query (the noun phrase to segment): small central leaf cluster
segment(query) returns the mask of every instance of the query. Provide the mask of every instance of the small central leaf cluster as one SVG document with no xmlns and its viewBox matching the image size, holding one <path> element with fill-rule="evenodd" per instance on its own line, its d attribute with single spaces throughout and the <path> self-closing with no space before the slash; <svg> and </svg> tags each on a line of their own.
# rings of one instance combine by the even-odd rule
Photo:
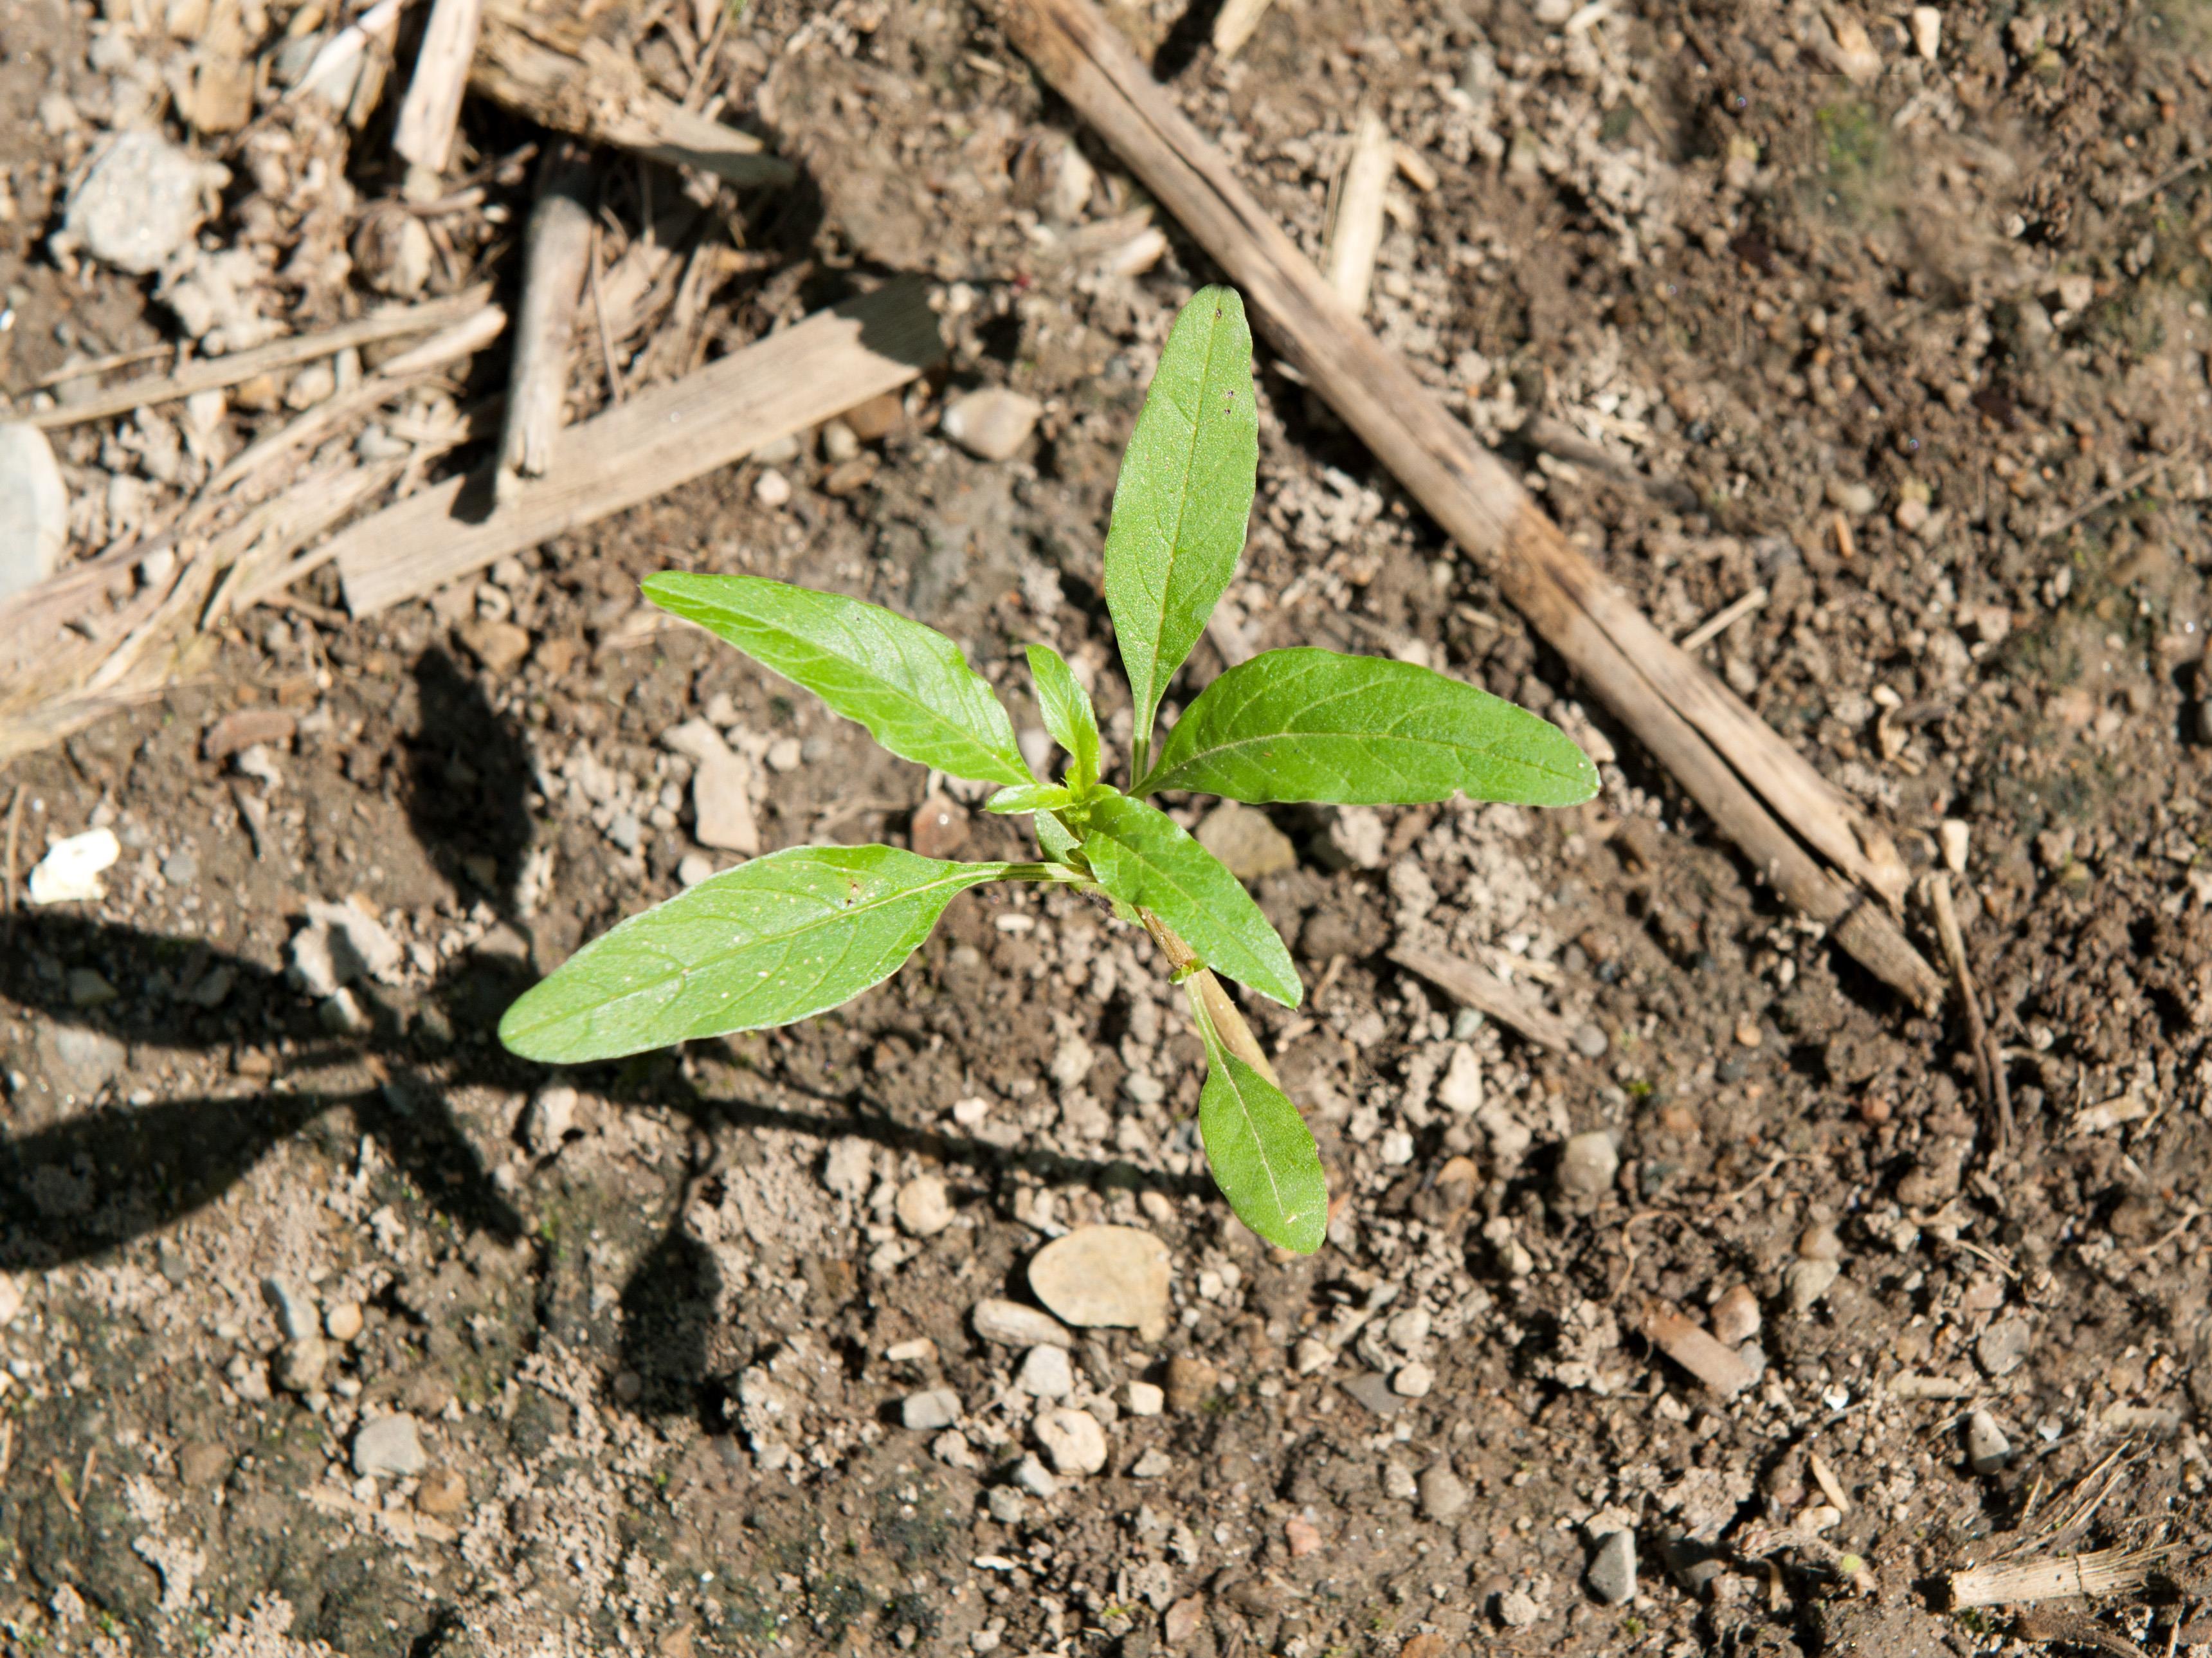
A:
<svg viewBox="0 0 2212 1658">
<path fill-rule="evenodd" d="M 1125 455 L 1104 551 L 1104 592 L 1134 707 L 1131 763 L 1115 783 L 1091 698 L 1060 653 L 1040 643 L 1026 647 L 1037 704 L 1065 762 L 1058 777 L 1036 775 L 1022 758 L 1006 710 L 950 638 L 877 605 L 757 578 L 662 573 L 644 584 L 652 602 L 709 630 L 866 728 L 890 753 L 957 777 L 999 786 L 988 811 L 1030 816 L 1041 855 L 1034 861 L 947 863 L 890 847 L 798 847 L 743 864 L 612 928 L 509 1007 L 500 1035 L 515 1054 L 554 1064 L 610 1059 L 684 1040 L 790 1023 L 837 1006 L 895 974 L 960 891 L 999 879 L 1052 882 L 1101 896 L 1121 918 L 1147 928 L 1184 988 L 1209 1064 L 1198 1116 L 1212 1171 L 1237 1215 L 1269 1242 L 1309 1253 L 1323 1241 L 1329 1199 L 1316 1145 L 1215 974 L 1291 1008 L 1304 992 L 1287 949 L 1243 884 L 1149 797 L 1171 790 L 1251 802 L 1410 803 L 1468 798 L 1552 806 L 1588 799 L 1597 784 L 1591 762 L 1553 725 L 1486 693 L 1415 665 L 1302 647 L 1267 652 L 1213 679 L 1152 750 L 1158 708 L 1235 572 L 1255 491 L 1258 428 L 1249 329 L 1237 294 L 1209 287 L 1178 314 Z"/>
</svg>

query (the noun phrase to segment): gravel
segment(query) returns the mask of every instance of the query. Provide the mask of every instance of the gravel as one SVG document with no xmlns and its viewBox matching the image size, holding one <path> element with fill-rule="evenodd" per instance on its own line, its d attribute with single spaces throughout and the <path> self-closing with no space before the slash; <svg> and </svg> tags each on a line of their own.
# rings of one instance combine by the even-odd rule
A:
<svg viewBox="0 0 2212 1658">
<path fill-rule="evenodd" d="M 1074 1376 L 1067 1349 L 1059 1345 L 1042 1345 L 1029 1350 L 1016 1376 L 1016 1387 L 1032 1397 L 1041 1400 L 1056 1400 L 1068 1397 L 1074 1390 Z"/>
<path fill-rule="evenodd" d="M 154 131 L 138 129 L 118 136 L 70 196 L 64 228 L 69 237 L 99 259 L 133 275 L 151 274 L 188 245 L 207 214 L 210 192 L 228 175 Z"/>
<path fill-rule="evenodd" d="M 1062 1322 L 1079 1327 L 1135 1327 L 1146 1340 L 1157 1340 L 1167 1327 L 1171 1266 L 1167 1248 L 1155 1235 L 1139 1229 L 1117 1225 L 1095 1225 L 1079 1228 L 1047 1245 L 1030 1261 L 1027 1277 L 1033 1292 Z"/>
<path fill-rule="evenodd" d="M 2009 1461 L 2013 1449 L 2008 1439 L 1988 1410 L 1978 1408 L 1970 1413 L 1965 1429 L 1965 1443 L 1969 1461 L 1975 1473 L 1986 1476 L 2002 1472 Z"/>
<path fill-rule="evenodd" d="M 957 398 L 947 405 L 939 422 L 945 435 L 979 459 L 999 463 L 1011 459 L 1027 440 L 1043 410 L 1037 400 L 1005 388 L 984 387 Z"/>
</svg>

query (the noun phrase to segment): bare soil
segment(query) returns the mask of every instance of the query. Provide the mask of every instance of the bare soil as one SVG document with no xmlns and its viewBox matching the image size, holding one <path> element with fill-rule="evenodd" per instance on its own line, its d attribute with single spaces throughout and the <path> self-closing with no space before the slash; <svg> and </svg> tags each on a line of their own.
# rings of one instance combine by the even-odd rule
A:
<svg viewBox="0 0 2212 1658">
<path fill-rule="evenodd" d="M 1261 494 L 1233 612 L 1251 641 L 1406 654 L 1550 714 L 1605 760 L 1589 807 L 1273 814 L 1300 860 L 1256 887 L 1307 972 L 1307 1007 L 1255 1017 L 1316 1129 L 1344 1202 L 1320 1255 L 1279 1258 L 1237 1226 L 1207 1182 L 1192 1121 L 1201 1061 L 1144 938 L 1061 895 L 975 894 L 885 987 L 812 1023 L 555 1079 L 497 1047 L 500 1010 L 588 935 L 680 888 L 686 771 L 659 736 L 705 714 L 763 754 L 763 844 L 908 840 L 926 779 L 695 631 L 653 627 L 635 583 L 658 568 L 746 570 L 863 595 L 945 628 L 1033 726 L 1019 644 L 1055 641 L 1127 731 L 1098 565 L 1115 463 L 1175 306 L 1212 272 L 1180 235 L 1133 276 L 1067 251 L 1143 197 L 971 6 L 762 1 L 729 33 L 731 118 L 763 124 L 806 174 L 744 225 L 777 261 L 719 296 L 725 344 L 896 269 L 941 281 L 952 353 L 856 484 L 808 443 L 770 507 L 749 462 L 416 604 L 353 623 L 328 584 L 241 623 L 206 677 L 14 767 L 15 886 L 52 837 L 112 823 L 126 848 L 100 903 L 11 911 L 0 950 L 0 1259 L 23 1303 L 0 1331 L 0 1632 L 21 1652 L 730 1653 L 902 1648 L 945 1654 L 1904 1653 L 2154 1649 L 2198 1636 L 2212 1406 L 2212 706 L 2204 668 L 2212 246 L 2212 15 L 2193 3 L 1947 6 L 1931 62 L 1902 9 L 1283 1 L 1233 64 L 1215 61 L 1209 5 L 1122 3 L 1113 15 L 1309 250 L 1358 108 L 1377 107 L 1435 182 L 1397 181 L 1370 316 L 1668 632 L 1765 592 L 1705 655 L 1934 872 L 1964 826 L 1959 908 L 2018 1113 L 2014 1143 L 1996 1147 L 1957 1017 L 1917 1017 L 1783 909 L 1318 403 L 1262 352 Z M 44 252 L 87 139 L 54 112 L 118 100 L 130 8 L 26 0 L 0 20 L 0 380 L 21 393 L 65 359 L 151 344 L 170 324 L 143 284 Z M 1175 1260 L 1171 1333 L 1080 1332 L 1075 1399 L 1106 1423 L 1108 1467 L 1043 1498 L 1011 1484 L 1036 1410 L 969 1319 L 1063 1229 L 1108 1219 L 1154 1230 Z M 2151 1586 L 2052 1624 L 1946 1608 L 1942 1575 L 1976 1560 L 2170 1545 Z M 306 905 L 359 895 L 406 951 L 344 1029 L 285 976 Z M 1501 966 L 1599 1042 L 1562 1059 L 1459 1011 L 1382 954 L 1403 936 Z M 1719 1399 L 1643 1338 L 1648 1306 L 1705 1309 L 1739 1284 L 1759 1303 L 1753 1386 Z M 1012 463 L 976 461 L 933 430 L 945 396 L 1004 383 L 1044 403 L 1036 437 Z M 316 1312 L 362 1309 L 313 1386 L 287 1387 L 274 1279 Z M 359 1426 L 398 1410 L 417 1418 L 427 1466 L 399 1481 L 356 1475 Z M 273 778 L 241 779 L 207 739 L 242 710 L 276 714 Z M 1558 1178 L 1568 1135 L 1608 1132 L 1618 1181 L 1579 1196 Z M 1636 1597 L 1607 1606 L 1584 1581 L 1600 1539 L 1636 1534 Z M 1012 856 L 1020 824 L 960 811 L 932 844 Z M 909 1236 L 893 1199 L 929 1175 L 949 1188 L 952 1225 Z M 529 660 L 492 673 L 465 641 L 493 615 L 530 631 Z M 1570 424 L 1614 465 L 1565 460 L 1516 436 L 1532 413 Z M 96 427 L 64 441 L 79 489 L 133 461 Z M 1046 206 L 1071 141 L 1097 174 L 1068 222 Z M 512 238 L 465 248 L 440 282 L 514 275 Z M 900 1402 L 940 1386 L 962 1400 L 950 1432 L 906 1430 Z M 1973 1472 L 1962 1427 L 1980 1407 L 2010 1441 L 2004 1467 Z M 489 158 L 527 136 L 472 105 L 467 136 Z M 391 189 L 371 125 L 351 176 L 364 197 Z M 1481 1078 L 1480 1111 L 1439 1097 L 1461 1051 Z M 1174 1382 L 1165 1415 L 1129 1413 L 1130 1380 Z M 526 170 L 489 191 L 524 216 Z M 1222 666 L 1202 644 L 1181 696 Z"/>
</svg>

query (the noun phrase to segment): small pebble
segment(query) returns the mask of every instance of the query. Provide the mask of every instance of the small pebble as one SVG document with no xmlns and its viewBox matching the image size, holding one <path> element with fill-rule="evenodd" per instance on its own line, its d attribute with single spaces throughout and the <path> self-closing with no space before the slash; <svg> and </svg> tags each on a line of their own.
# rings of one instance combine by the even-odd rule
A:
<svg viewBox="0 0 2212 1658">
<path fill-rule="evenodd" d="M 1055 1473 L 1063 1475 L 1096 1473 L 1104 1467 L 1107 1458 L 1107 1446 L 1103 1429 L 1088 1411 L 1062 1406 L 1041 1411 L 1033 1426 L 1038 1442 Z"/>
<path fill-rule="evenodd" d="M 781 471 L 770 468 L 763 471 L 755 481 L 753 491 L 757 501 L 763 507 L 773 510 L 787 506 L 792 498 L 793 487 L 789 481 Z"/>
<path fill-rule="evenodd" d="M 769 768 L 778 773 L 787 773 L 796 769 L 803 762 L 805 747 L 799 738 L 787 737 L 770 744 L 765 753 L 764 759 Z"/>
<path fill-rule="evenodd" d="M 1840 1261 L 1843 1252 L 1840 1240 L 1832 1223 L 1817 1223 L 1803 1230 L 1796 1242 L 1796 1254 L 1806 1260 Z"/>
<path fill-rule="evenodd" d="M 1762 1045 L 1764 1036 L 1754 1017 L 1747 1015 L 1739 1020 L 1735 1029 L 1735 1039 L 1739 1045 L 1747 1048 L 1757 1048 Z"/>
<path fill-rule="evenodd" d="M 1060 1482 L 1039 1458 L 1033 1455 L 1024 1455 L 1017 1464 L 1012 1473 L 1013 1483 L 1025 1492 L 1042 1500 L 1048 1500 L 1057 1496 L 1060 1489 Z"/>
<path fill-rule="evenodd" d="M 1125 1392 L 1126 1406 L 1132 1416 L 1143 1418 L 1156 1417 L 1163 1413 L 1165 1406 L 1164 1390 L 1158 1385 L 1142 1381 L 1132 1380 L 1127 1383 Z"/>
<path fill-rule="evenodd" d="M 1484 1102 L 1484 1084 L 1480 1059 L 1473 1048 L 1462 1042 L 1455 1047 L 1446 1072 L 1436 1091 L 1437 1102 L 1457 1115 L 1470 1116 L 1480 1111 Z"/>
<path fill-rule="evenodd" d="M 946 406 L 939 422 L 945 435 L 979 459 L 1000 463 L 1012 458 L 1028 439 L 1043 410 L 1036 400 L 1003 387 L 982 387 L 956 398 Z"/>
<path fill-rule="evenodd" d="M 112 829 L 100 828 L 56 841 L 32 871 L 27 887 L 28 902 L 34 906 L 98 900 L 106 895 L 100 875 L 117 862 L 121 852 L 120 842 Z"/>
<path fill-rule="evenodd" d="M 2012 1452 L 2010 1442 L 1991 1415 L 1985 1410 L 1978 1408 L 1969 1415 L 1965 1431 L 1966 1448 L 1972 1468 L 1977 1474 L 1990 1475 L 2001 1472 L 2008 1463 Z"/>
<path fill-rule="evenodd" d="M 1609 1048 L 1609 1040 L 1602 1028 L 1595 1023 L 1584 1022 L 1577 1027 L 1572 1036 L 1573 1046 L 1583 1057 L 1595 1060 L 1604 1057 Z"/>
<path fill-rule="evenodd" d="M 2033 1341 L 2033 1327 L 2026 1319 L 2015 1316 L 1996 1321 L 1982 1333 L 1976 1344 L 1976 1357 L 1984 1370 L 1992 1377 L 2002 1376 L 2018 1368 L 2026 1360 Z"/>
<path fill-rule="evenodd" d="M 1603 1131 L 1592 1131 L 1571 1136 L 1565 1144 L 1556 1177 L 1560 1192 L 1571 1197 L 1599 1197 L 1610 1190 L 1619 1173 L 1619 1155 L 1610 1135 Z"/>
<path fill-rule="evenodd" d="M 1938 829 L 1939 843 L 1945 866 L 1954 875 L 1963 877 L 1966 872 L 1971 842 L 1971 831 L 1969 824 L 1961 819 L 1943 819 Z"/>
<path fill-rule="evenodd" d="M 189 151 L 169 142 L 155 130 L 129 131 L 117 137 L 70 195 L 64 227 L 66 233 L 99 259 L 133 275 L 149 275 L 190 241 L 207 214 L 213 184 L 227 175 Z"/>
<path fill-rule="evenodd" d="M 976 1303 L 970 1318 L 976 1333 L 984 1339 L 1007 1345 L 1030 1347 L 1040 1345 L 1071 1345 L 1073 1339 L 1066 1328 L 1046 1312 L 1015 1302 L 992 1297 Z"/>
<path fill-rule="evenodd" d="M 1440 1523 L 1449 1523 L 1466 1510 L 1472 1498 L 1468 1488 L 1448 1463 L 1439 1462 L 1431 1466 L 1419 1477 L 1418 1487 L 1420 1507 L 1425 1517 Z"/>
<path fill-rule="evenodd" d="M 420 1444 L 418 1423 L 412 1414 L 399 1412 L 374 1419 L 362 1426 L 356 1434 L 350 1457 L 356 1474 L 407 1478 L 422 1472 L 428 1460 Z"/>
<path fill-rule="evenodd" d="M 1022 1494 L 1018 1491 L 1004 1486 L 994 1486 L 986 1492 L 986 1507 L 993 1519 L 1004 1525 L 1012 1526 L 1019 1524 L 1026 1518 L 1027 1507 Z"/>
<path fill-rule="evenodd" d="M 1715 1339 L 1733 1348 L 1757 1336 L 1762 1323 L 1761 1311 L 1758 1300 L 1747 1286 L 1737 1284 L 1723 1293 L 1714 1304 L 1709 1320 Z"/>
<path fill-rule="evenodd" d="M 1401 1397 L 1411 1399 L 1425 1398 L 1431 1391 L 1435 1382 L 1432 1368 L 1425 1363 L 1415 1361 L 1402 1367 L 1394 1375 L 1391 1383 L 1392 1390 Z"/>
<path fill-rule="evenodd" d="M 1499 1619 L 1510 1628 L 1527 1628 L 1540 1620 L 1542 1612 L 1535 1601 L 1524 1591 L 1516 1589 L 1505 1593 L 1499 1597 L 1498 1607 Z"/>
<path fill-rule="evenodd" d="M 841 419 L 832 419 L 823 424 L 819 432 L 819 441 L 823 459 L 832 465 L 841 465 L 855 459 L 860 452 L 860 440 L 851 427 Z"/>
<path fill-rule="evenodd" d="M 1079 1327 L 1134 1327 L 1146 1340 L 1157 1340 L 1166 1333 L 1171 1266 L 1166 1247 L 1158 1237 L 1140 1229 L 1110 1224 L 1079 1227 L 1043 1247 L 1031 1260 L 1026 1275 L 1033 1292 L 1065 1323 Z"/>
<path fill-rule="evenodd" d="M 331 1339 L 349 1344 L 358 1337 L 364 1325 L 364 1314 L 359 1303 L 349 1301 L 335 1304 L 327 1309 L 324 1321 L 325 1331 Z"/>
<path fill-rule="evenodd" d="M 1230 800 L 1214 808 L 1200 823 L 1194 834 L 1199 842 L 1241 880 L 1252 881 L 1295 867 L 1297 859 L 1295 846 L 1261 811 Z"/>
<path fill-rule="evenodd" d="M 1401 1167 L 1410 1163 L 1413 1159 L 1415 1149 L 1412 1135 L 1402 1128 L 1385 1131 L 1379 1144 L 1380 1160 L 1387 1166 Z"/>
<path fill-rule="evenodd" d="M 304 1394 L 313 1391 L 321 1382 L 329 1358 L 329 1348 L 320 1335 L 307 1333 L 288 1341 L 280 1351 L 275 1371 L 277 1385 L 292 1393 Z"/>
<path fill-rule="evenodd" d="M 465 1479 L 458 1471 L 441 1466 L 429 1471 L 423 1478 L 416 1494 L 415 1505 L 419 1511 L 435 1516 L 459 1514 L 468 1504 L 468 1490 Z"/>
<path fill-rule="evenodd" d="M 1293 1559 L 1304 1558 L 1319 1551 L 1322 1546 L 1322 1540 L 1317 1527 L 1302 1515 L 1293 1515 L 1285 1523 L 1285 1535 L 1290 1556 Z"/>
<path fill-rule="evenodd" d="M 1171 1358 L 1167 1367 L 1164 1395 L 1168 1406 L 1180 1414 L 1196 1411 L 1212 1395 L 1219 1379 L 1218 1371 L 1211 1363 L 1186 1353 Z"/>
<path fill-rule="evenodd" d="M 1840 1275 L 1840 1263 L 1835 1260 L 1802 1258 L 1791 1262 L 1784 1275 L 1792 1312 L 1801 1315 L 1808 1313 L 1827 1292 Z"/>
<path fill-rule="evenodd" d="M 1625 1529 L 1608 1533 L 1600 1543 L 1588 1569 L 1587 1582 L 1593 1594 L 1603 1603 L 1609 1606 L 1623 1606 L 1633 1599 L 1636 1592 L 1636 1556 L 1633 1533 Z"/>
<path fill-rule="evenodd" d="M 933 1431 L 951 1426 L 957 1421 L 961 1411 L 961 1402 L 957 1394 L 947 1388 L 937 1388 L 909 1395 L 902 1402 L 902 1424 L 909 1430 L 919 1431 Z"/>
<path fill-rule="evenodd" d="M 1160 1479 L 1173 1472 L 1175 1465 L 1172 1458 L 1158 1447 L 1147 1448 L 1128 1470 L 1131 1478 L 1141 1479 Z"/>
<path fill-rule="evenodd" d="M 895 1212 L 901 1227 L 915 1236 L 933 1236 L 945 1230 L 952 1222 L 954 1212 L 944 1181 L 935 1175 L 921 1175 L 901 1185 L 895 1201 Z"/>
<path fill-rule="evenodd" d="M 67 489 L 44 432 L 26 423 L 0 423 L 0 601 L 36 585 L 58 569 L 68 542 L 70 503 Z"/>
<path fill-rule="evenodd" d="M 1074 1390 L 1073 1370 L 1067 1350 L 1060 1345 L 1042 1345 L 1030 1349 L 1016 1376 L 1016 1386 L 1032 1397 L 1042 1400 L 1056 1400 L 1068 1397 Z"/>
<path fill-rule="evenodd" d="M 1912 7 L 1910 15 L 1910 28 L 1916 50 L 1925 61 L 1934 62 L 1938 56 L 1942 36 L 1942 14 L 1938 8 L 1929 4 Z"/>
</svg>

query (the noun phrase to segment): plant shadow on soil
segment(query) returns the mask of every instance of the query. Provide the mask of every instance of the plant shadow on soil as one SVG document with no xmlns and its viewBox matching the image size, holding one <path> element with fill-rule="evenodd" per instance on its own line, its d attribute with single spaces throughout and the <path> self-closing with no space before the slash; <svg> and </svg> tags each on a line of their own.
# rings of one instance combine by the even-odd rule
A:
<svg viewBox="0 0 2212 1658">
<path fill-rule="evenodd" d="M 283 975 L 204 943 L 67 914 L 27 912 L 0 961 L 0 999 L 53 1023 L 132 1046 L 208 1054 L 294 1039 L 270 1084 L 246 1093 L 27 1111 L 20 1096 L 12 1133 L 0 1138 L 0 1270 L 38 1272 L 118 1249 L 216 1202 L 276 1145 L 344 1113 L 435 1211 L 461 1231 L 518 1242 L 531 1226 L 496 1184 L 447 1096 L 472 1085 L 526 1093 L 548 1073 L 503 1053 L 494 1035 L 500 1013 L 538 976 L 515 957 L 467 953 L 447 964 L 421 1000 L 443 1015 L 451 1040 L 434 1039 L 367 985 L 358 986 L 370 1027 L 356 1035 L 331 1035 Z M 1019 1152 L 902 1123 L 861 1093 L 786 1086 L 823 1107 L 816 1114 L 711 1096 L 665 1063 L 585 1073 L 612 1102 L 672 1108 L 695 1129 L 665 1230 L 633 1270 L 620 1297 L 622 1363 L 644 1384 L 629 1408 L 650 1416 L 696 1410 L 710 1430 L 726 1431 L 710 1356 L 722 1283 L 711 1251 L 685 1224 L 690 1194 L 717 1177 L 714 1130 L 720 1127 L 868 1139 L 947 1165 L 1021 1166 L 1052 1182 L 1141 1181 L 1177 1193 L 1206 1186 L 1203 1179 L 1048 1152 Z M 408 745 L 410 819 L 434 863 L 457 882 L 490 889 L 486 860 L 501 873 L 501 912 L 513 914 L 512 878 L 529 843 L 526 751 L 471 680 L 434 650 L 416 664 L 427 729 L 440 734 Z M 60 964 L 91 963 L 112 985 L 147 987 L 91 1006 L 77 1005 Z M 191 1003 L 188 992 L 222 974 L 229 980 L 220 1012 Z M 349 1073 L 338 1086 L 289 1086 L 336 1072 Z"/>
</svg>

